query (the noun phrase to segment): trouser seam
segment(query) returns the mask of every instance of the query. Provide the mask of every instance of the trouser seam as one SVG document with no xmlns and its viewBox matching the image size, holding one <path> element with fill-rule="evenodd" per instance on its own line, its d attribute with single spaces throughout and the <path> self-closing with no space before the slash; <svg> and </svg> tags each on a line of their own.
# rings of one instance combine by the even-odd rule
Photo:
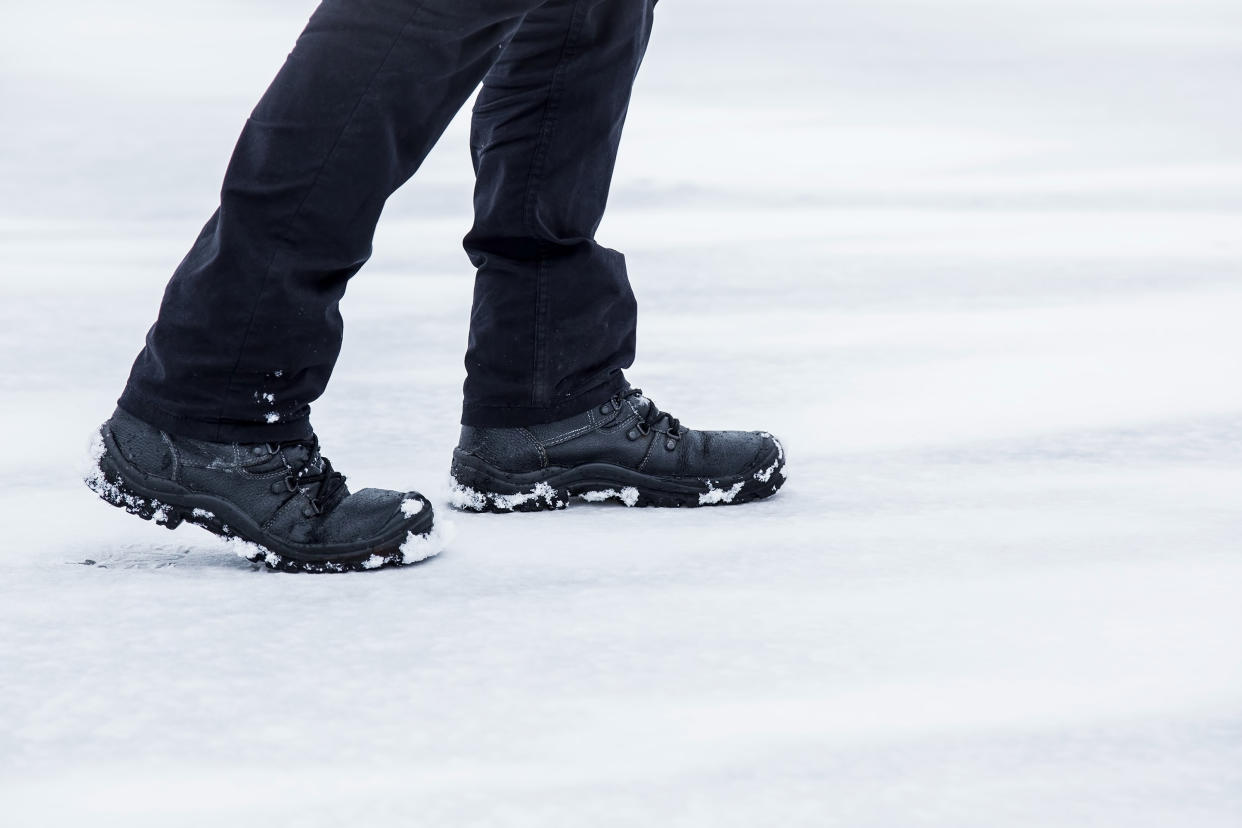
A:
<svg viewBox="0 0 1242 828">
<path fill-rule="evenodd" d="M 541 390 L 546 386 L 545 379 L 547 371 L 547 308 L 548 304 L 547 289 L 547 262 L 545 246 L 541 241 L 538 246 L 535 293 L 535 315 L 532 384 L 531 389 L 531 405 L 536 406 L 546 405 L 548 394 Z"/>
<path fill-rule="evenodd" d="M 547 279 L 547 262 L 548 246 L 535 230 L 535 207 L 548 152 L 556 129 L 560 99 L 563 94 L 566 67 L 573 58 L 583 19 L 581 0 L 575 2 L 562 48 L 550 84 L 523 200 L 523 221 L 527 232 L 538 241 L 536 251 L 536 283 L 534 309 L 534 343 L 532 362 L 531 404 L 537 407 L 546 406 L 550 393 L 546 391 L 548 320 L 549 301 Z"/>
</svg>

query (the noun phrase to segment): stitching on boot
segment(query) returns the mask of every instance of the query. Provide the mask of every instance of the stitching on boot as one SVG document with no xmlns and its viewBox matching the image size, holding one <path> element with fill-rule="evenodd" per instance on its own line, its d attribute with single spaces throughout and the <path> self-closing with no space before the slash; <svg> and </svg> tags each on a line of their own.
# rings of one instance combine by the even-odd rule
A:
<svg viewBox="0 0 1242 828">
<path fill-rule="evenodd" d="M 300 517 L 301 508 L 297 494 L 290 497 L 277 507 L 268 518 L 260 524 L 261 528 L 265 531 L 270 531 L 280 517 L 295 507 L 298 511 L 298 516 Z M 300 543 L 286 538 L 286 542 Z"/>
<path fill-rule="evenodd" d="M 539 458 L 541 468 L 548 467 L 548 458 L 544 447 L 529 429 L 522 427 L 518 430 L 532 443 L 536 450 Z"/>
<path fill-rule="evenodd" d="M 475 441 L 465 450 L 469 454 L 473 454 L 482 458 L 492 460 L 487 450 L 487 446 L 491 436 L 486 432 L 476 432 Z"/>
<path fill-rule="evenodd" d="M 170 479 L 180 483 L 180 473 L 181 465 L 179 453 L 169 435 L 163 431 L 159 431 L 162 441 L 166 446 L 170 452 L 172 460 L 172 467 L 170 473 Z"/>
<path fill-rule="evenodd" d="M 626 415 L 623 418 L 619 412 L 616 417 L 610 422 L 602 422 L 599 427 L 600 433 L 612 433 L 617 431 L 628 430 L 629 427 L 638 421 L 637 415 Z"/>
<path fill-rule="evenodd" d="M 553 446 L 568 441 L 589 431 L 593 430 L 594 426 L 591 424 L 566 432 L 546 440 L 544 445 Z"/>
<path fill-rule="evenodd" d="M 636 469 L 640 471 L 644 469 L 652 453 L 654 447 L 660 434 L 653 429 L 647 447 L 641 462 L 638 465 Z"/>
<path fill-rule="evenodd" d="M 497 451 L 492 450 L 490 434 L 484 434 L 473 447 L 467 452 L 482 459 L 491 464 L 502 468 L 507 465 L 505 457 Z"/>
</svg>

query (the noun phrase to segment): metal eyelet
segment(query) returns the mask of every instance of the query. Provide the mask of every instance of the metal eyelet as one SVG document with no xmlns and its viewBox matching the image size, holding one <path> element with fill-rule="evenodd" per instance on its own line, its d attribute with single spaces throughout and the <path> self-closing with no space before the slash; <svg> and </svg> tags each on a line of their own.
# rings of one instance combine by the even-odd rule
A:
<svg viewBox="0 0 1242 828">
<path fill-rule="evenodd" d="M 635 440 L 638 438 L 639 434 L 636 429 L 632 429 L 627 433 L 627 437 L 631 440 Z"/>
<path fill-rule="evenodd" d="M 291 476 L 286 476 L 284 479 L 285 486 L 288 492 L 292 493 L 298 490 L 297 480 Z"/>
</svg>

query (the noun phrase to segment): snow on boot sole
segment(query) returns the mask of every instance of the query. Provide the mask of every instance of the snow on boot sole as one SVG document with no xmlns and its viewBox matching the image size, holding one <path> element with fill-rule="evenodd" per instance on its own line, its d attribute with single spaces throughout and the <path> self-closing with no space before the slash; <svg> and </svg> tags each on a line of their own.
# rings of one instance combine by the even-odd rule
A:
<svg viewBox="0 0 1242 828">
<path fill-rule="evenodd" d="M 446 543 L 429 503 L 424 503 L 425 518 L 412 530 L 376 542 L 361 550 L 324 547 L 314 550 L 295 549 L 291 544 L 260 540 L 264 535 L 250 518 L 224 499 L 191 491 L 170 480 L 151 477 L 128 463 L 105 425 L 93 436 L 90 451 L 90 466 L 83 478 L 87 486 L 106 502 L 141 518 L 173 530 L 184 523 L 192 524 L 225 539 L 239 556 L 278 571 L 315 573 L 357 571 L 412 564 L 436 555 Z"/>
<path fill-rule="evenodd" d="M 753 467 L 736 476 L 710 479 L 699 477 L 661 477 L 610 463 L 591 463 L 565 468 L 549 468 L 527 473 L 510 473 L 499 469 L 477 456 L 455 449 L 451 469 L 449 505 L 464 511 L 501 513 L 557 510 L 566 508 L 573 497 L 589 502 L 616 500 L 629 507 L 693 507 L 713 505 L 733 505 L 766 498 L 776 493 L 785 481 L 783 445 L 773 437 L 774 448 Z"/>
</svg>

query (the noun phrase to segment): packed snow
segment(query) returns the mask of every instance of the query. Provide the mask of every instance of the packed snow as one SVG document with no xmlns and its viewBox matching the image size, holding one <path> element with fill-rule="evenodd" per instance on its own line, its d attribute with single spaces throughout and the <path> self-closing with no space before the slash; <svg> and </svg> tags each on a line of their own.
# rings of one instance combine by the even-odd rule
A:
<svg viewBox="0 0 1242 828">
<path fill-rule="evenodd" d="M 772 437 L 776 445 L 777 451 L 777 457 L 770 465 L 761 469 L 753 474 L 753 478 L 762 483 L 767 483 L 772 477 L 774 473 L 779 473 L 779 477 L 784 477 L 786 473 L 785 469 L 782 464 L 785 456 L 783 445 L 779 439 L 774 437 L 770 433 L 764 432 L 764 436 Z"/>
<path fill-rule="evenodd" d="M 1242 821 L 1242 93 L 1242 4 L 1217 0 L 664 1 L 636 92 L 601 241 L 625 253 L 642 312 L 633 381 L 692 428 L 768 429 L 784 441 L 790 480 L 771 501 L 708 509 L 623 509 L 610 502 L 528 514 L 452 514 L 445 478 L 455 442 L 472 280 L 459 240 L 471 224 L 467 116 L 457 119 L 414 180 L 390 201 L 368 263 L 345 296 L 346 344 L 330 391 L 313 409 L 325 452 L 353 485 L 424 491 L 436 509 L 437 537 L 409 539 L 402 557 L 420 558 L 458 532 L 442 554 L 415 566 L 327 576 L 267 572 L 262 551 L 185 524 L 174 532 L 106 505 L 80 483 L 80 456 L 118 394 L 172 272 L 212 210 L 234 137 L 310 13 L 312 0 L 68 3 L 9 4 L 0 33 L 0 426 L 0 814 L 5 826 L 703 826 L 1236 828 Z"/>
<path fill-rule="evenodd" d="M 542 508 L 559 509 L 566 505 L 554 487 L 542 481 L 532 485 L 529 490 L 510 494 L 480 491 L 450 478 L 447 488 L 447 502 L 454 508 L 478 511 L 484 510 L 490 507 L 503 512 L 515 511 L 528 504 Z"/>
<path fill-rule="evenodd" d="M 439 554 L 451 544 L 456 536 L 456 522 L 441 514 L 436 520 L 430 532 L 417 534 L 412 531 L 407 532 L 406 538 L 399 548 L 402 557 L 395 563 L 408 564 L 419 563 Z"/>
<path fill-rule="evenodd" d="M 710 479 L 707 483 L 707 491 L 699 495 L 698 499 L 699 505 L 711 505 L 723 503 L 731 503 L 736 496 L 741 490 L 745 481 L 740 481 L 734 484 L 727 489 L 715 487 Z"/>
<path fill-rule="evenodd" d="M 615 498 L 628 507 L 634 507 L 640 498 L 640 491 L 634 487 L 623 487 L 619 489 L 603 489 L 583 492 L 579 496 L 582 500 L 595 503 L 602 502 Z"/>
</svg>

